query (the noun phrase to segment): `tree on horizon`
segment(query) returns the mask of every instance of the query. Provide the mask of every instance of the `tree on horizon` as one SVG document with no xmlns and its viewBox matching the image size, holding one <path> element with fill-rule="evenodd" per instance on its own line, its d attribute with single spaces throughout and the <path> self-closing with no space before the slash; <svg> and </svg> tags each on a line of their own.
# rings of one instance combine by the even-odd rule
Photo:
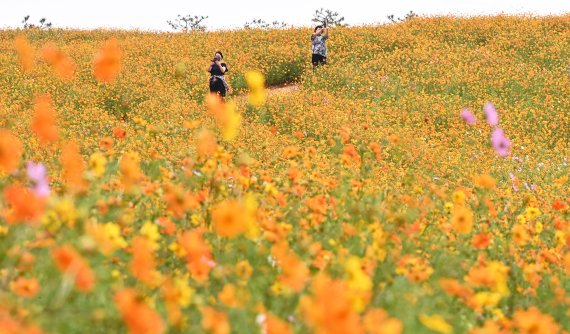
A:
<svg viewBox="0 0 570 334">
<path fill-rule="evenodd" d="M 166 21 L 174 30 L 183 32 L 196 31 L 206 31 L 206 26 L 202 22 L 208 18 L 208 16 L 196 16 L 198 15 L 193 16 L 189 14 L 185 16 L 179 14 L 174 21 Z"/>
<path fill-rule="evenodd" d="M 321 8 L 316 10 L 313 16 L 312 22 L 328 27 L 343 26 L 347 25 L 342 22 L 346 19 L 340 16 L 339 12 L 334 12 L 328 9 Z"/>
</svg>

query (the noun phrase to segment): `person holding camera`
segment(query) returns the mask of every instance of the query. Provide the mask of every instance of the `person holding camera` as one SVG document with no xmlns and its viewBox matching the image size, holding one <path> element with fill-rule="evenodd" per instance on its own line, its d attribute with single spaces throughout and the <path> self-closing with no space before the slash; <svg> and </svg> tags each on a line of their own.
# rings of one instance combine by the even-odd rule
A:
<svg viewBox="0 0 570 334">
<path fill-rule="evenodd" d="M 210 73 L 209 87 L 211 93 L 217 93 L 223 98 L 229 90 L 229 87 L 225 79 L 225 75 L 228 71 L 227 64 L 222 62 L 223 58 L 223 55 L 221 51 L 216 51 L 213 59 L 207 71 Z"/>
<path fill-rule="evenodd" d="M 312 49 L 312 64 L 315 69 L 319 64 L 326 65 L 327 55 L 326 41 L 328 38 L 328 30 L 325 25 L 318 25 L 314 30 L 314 34 L 311 35 Z"/>
</svg>

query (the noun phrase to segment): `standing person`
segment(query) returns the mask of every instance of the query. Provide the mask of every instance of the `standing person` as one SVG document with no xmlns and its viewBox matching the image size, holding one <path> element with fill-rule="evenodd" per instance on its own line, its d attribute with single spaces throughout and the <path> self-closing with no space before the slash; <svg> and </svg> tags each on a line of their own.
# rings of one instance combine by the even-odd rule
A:
<svg viewBox="0 0 570 334">
<path fill-rule="evenodd" d="M 226 81 L 225 75 L 228 71 L 227 64 L 222 62 L 223 56 L 222 51 L 216 51 L 213 59 L 207 71 L 211 74 L 210 78 L 209 83 L 210 92 L 214 92 L 218 94 L 223 98 L 229 90 L 229 87 Z"/>
<path fill-rule="evenodd" d="M 312 64 L 315 69 L 319 64 L 326 65 L 327 55 L 326 41 L 328 38 L 328 29 L 322 25 L 318 25 L 314 30 L 314 34 L 311 35 L 312 49 Z"/>
</svg>

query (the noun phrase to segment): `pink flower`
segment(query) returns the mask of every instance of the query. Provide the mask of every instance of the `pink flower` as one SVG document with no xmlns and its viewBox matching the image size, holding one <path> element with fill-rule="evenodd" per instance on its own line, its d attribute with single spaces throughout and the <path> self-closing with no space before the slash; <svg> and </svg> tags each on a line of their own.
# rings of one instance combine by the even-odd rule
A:
<svg viewBox="0 0 570 334">
<path fill-rule="evenodd" d="M 41 197 L 46 197 L 50 194 L 49 182 L 47 178 L 46 168 L 44 164 L 39 163 L 37 164 L 31 161 L 28 161 L 26 166 L 27 170 L 28 177 L 32 180 L 34 184 L 34 188 L 32 190 L 35 194 Z"/>
<path fill-rule="evenodd" d="M 485 104 L 484 108 L 484 112 L 486 116 L 486 119 L 489 125 L 493 126 L 497 126 L 499 121 L 499 117 L 497 112 L 496 109 L 492 103 L 489 102 Z"/>
<path fill-rule="evenodd" d="M 493 147 L 499 156 L 504 157 L 508 156 L 510 152 L 511 145 L 511 141 L 505 136 L 503 130 L 497 127 L 493 131 L 492 135 L 491 136 L 491 143 Z"/>
<path fill-rule="evenodd" d="M 468 109 L 466 108 L 461 111 L 460 115 L 465 122 L 469 125 L 473 125 L 476 123 L 476 119 L 475 115 Z"/>
<path fill-rule="evenodd" d="M 512 183 L 513 189 L 514 191 L 518 191 L 518 188 L 516 184 L 517 182 L 515 177 L 514 174 L 510 173 L 509 172 L 509 176 Z"/>
</svg>

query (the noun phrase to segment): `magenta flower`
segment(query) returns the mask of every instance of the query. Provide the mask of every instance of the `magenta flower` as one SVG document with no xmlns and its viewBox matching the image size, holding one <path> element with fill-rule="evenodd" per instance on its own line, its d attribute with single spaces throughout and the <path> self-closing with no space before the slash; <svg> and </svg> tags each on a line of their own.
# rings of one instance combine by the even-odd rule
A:
<svg viewBox="0 0 570 334">
<path fill-rule="evenodd" d="M 489 102 L 485 104 L 484 108 L 484 112 L 486 116 L 486 119 L 489 125 L 493 126 L 497 126 L 499 121 L 499 117 L 497 112 L 496 109 L 492 103 Z"/>
<path fill-rule="evenodd" d="M 50 191 L 49 184 L 47 177 L 46 169 L 45 165 L 39 163 L 37 164 L 31 161 L 28 161 L 26 166 L 27 170 L 28 177 L 33 181 L 34 185 L 32 191 L 37 195 L 41 197 L 45 197 L 49 195 Z"/>
<path fill-rule="evenodd" d="M 473 125 L 476 123 L 476 119 L 475 115 L 468 109 L 466 108 L 461 111 L 460 115 L 465 122 L 469 125 Z"/>
<path fill-rule="evenodd" d="M 492 146 L 499 156 L 504 157 L 508 156 L 510 152 L 511 145 L 511 141 L 505 136 L 503 130 L 497 127 L 493 131 L 492 135 L 491 136 L 491 142 Z"/>
</svg>

